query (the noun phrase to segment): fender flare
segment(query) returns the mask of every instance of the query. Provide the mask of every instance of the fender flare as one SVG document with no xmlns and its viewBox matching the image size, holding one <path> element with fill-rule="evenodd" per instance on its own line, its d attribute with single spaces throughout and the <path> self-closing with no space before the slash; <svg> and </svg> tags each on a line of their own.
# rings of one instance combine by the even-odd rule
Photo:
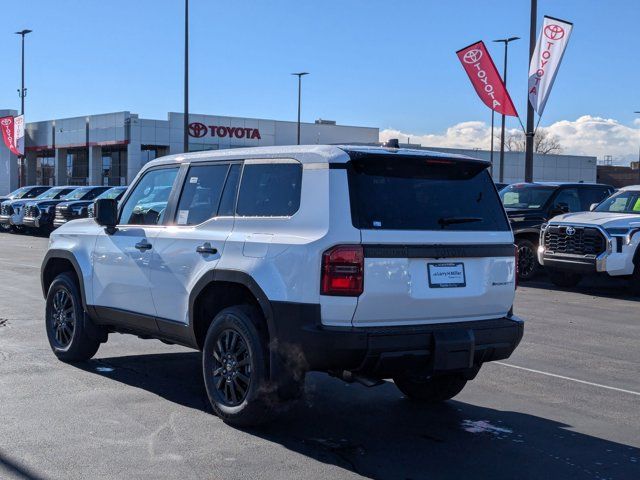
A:
<svg viewBox="0 0 640 480">
<path fill-rule="evenodd" d="M 267 296 L 259 285 L 248 273 L 237 270 L 215 269 L 206 272 L 196 283 L 189 296 L 189 325 L 194 335 L 194 306 L 196 300 L 205 287 L 211 283 L 220 282 L 224 282 L 240 284 L 247 288 L 257 300 L 260 307 L 264 313 L 270 338 L 275 338 L 276 331 L 271 303 Z"/>
<path fill-rule="evenodd" d="M 40 275 L 41 279 L 41 286 L 43 293 L 43 297 L 46 299 L 48 291 L 45 286 L 45 272 L 50 262 L 56 259 L 63 259 L 69 261 L 73 267 L 77 276 L 80 290 L 83 307 L 85 311 L 89 312 L 86 300 L 84 281 L 81 268 L 77 260 L 72 252 L 66 250 L 56 249 L 49 249 L 47 252 L 42 262 Z"/>
<path fill-rule="evenodd" d="M 525 234 L 534 234 L 538 236 L 540 235 L 540 229 L 532 228 L 522 228 L 524 229 L 514 230 L 513 232 L 514 236 Z"/>
</svg>

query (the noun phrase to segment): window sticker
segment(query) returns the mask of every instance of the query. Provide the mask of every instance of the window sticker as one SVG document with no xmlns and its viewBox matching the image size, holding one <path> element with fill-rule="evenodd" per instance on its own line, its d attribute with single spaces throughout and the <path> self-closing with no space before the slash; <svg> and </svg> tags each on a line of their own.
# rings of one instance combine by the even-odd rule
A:
<svg viewBox="0 0 640 480">
<path fill-rule="evenodd" d="M 180 225 L 186 225 L 188 222 L 189 210 L 179 210 L 178 215 L 177 224 Z"/>
<path fill-rule="evenodd" d="M 192 184 L 197 184 L 198 182 L 198 177 L 190 177 L 189 183 Z"/>
<path fill-rule="evenodd" d="M 382 222 L 380 221 L 375 220 L 372 222 L 374 227 L 382 227 Z"/>
</svg>

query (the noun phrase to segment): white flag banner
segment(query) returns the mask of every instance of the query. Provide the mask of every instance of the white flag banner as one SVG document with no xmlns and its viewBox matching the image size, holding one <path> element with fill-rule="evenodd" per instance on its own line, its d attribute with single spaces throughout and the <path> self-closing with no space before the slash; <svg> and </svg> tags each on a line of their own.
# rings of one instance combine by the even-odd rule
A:
<svg viewBox="0 0 640 480">
<path fill-rule="evenodd" d="M 25 116 L 21 115 L 14 118 L 14 137 L 15 147 L 18 152 L 20 152 L 20 155 L 24 155 L 25 150 L 24 145 L 24 117 Z"/>
<path fill-rule="evenodd" d="M 573 23 L 551 17 L 545 16 L 543 24 L 531 61 L 529 72 L 529 100 L 536 112 L 541 116 L 543 112 L 551 89 L 566 48 L 573 27 Z"/>
</svg>

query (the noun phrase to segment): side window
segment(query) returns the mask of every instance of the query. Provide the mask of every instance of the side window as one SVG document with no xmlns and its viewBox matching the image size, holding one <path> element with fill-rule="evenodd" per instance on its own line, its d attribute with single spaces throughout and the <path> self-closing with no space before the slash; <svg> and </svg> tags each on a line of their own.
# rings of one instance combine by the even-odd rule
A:
<svg viewBox="0 0 640 480">
<path fill-rule="evenodd" d="M 599 203 L 606 199 L 610 194 L 608 189 L 598 188 L 587 188 L 580 191 L 580 195 L 582 210 L 588 211 L 591 205 L 595 203 Z"/>
<path fill-rule="evenodd" d="M 145 174 L 136 186 L 124 205 L 122 209 L 119 223 L 124 225 L 128 224 L 133 225 L 156 225 L 162 223 L 165 211 L 173 185 L 178 173 L 178 168 L 166 168 L 149 171 Z"/>
<path fill-rule="evenodd" d="M 238 185 L 240 177 L 241 165 L 239 164 L 233 164 L 230 169 L 227 178 L 222 196 L 218 213 L 219 216 L 234 216 L 235 203 Z"/>
<path fill-rule="evenodd" d="M 570 212 L 582 211 L 579 199 L 577 189 L 573 188 L 568 188 L 562 190 L 558 195 L 555 200 L 555 205 L 564 204 L 568 206 Z"/>
<path fill-rule="evenodd" d="M 105 191 L 105 189 L 94 189 L 90 191 L 83 197 L 83 200 L 91 200 L 95 198 L 99 195 Z"/>
<path fill-rule="evenodd" d="M 242 176 L 237 208 L 237 214 L 241 216 L 291 216 L 298 210 L 300 202 L 302 171 L 302 165 L 298 163 L 276 163 L 272 164 L 245 164 Z"/>
<path fill-rule="evenodd" d="M 175 222 L 179 225 L 197 225 L 213 217 L 217 214 L 218 206 L 229 167 L 229 164 L 220 164 L 216 165 L 190 166 L 181 195 L 176 214 Z"/>
</svg>

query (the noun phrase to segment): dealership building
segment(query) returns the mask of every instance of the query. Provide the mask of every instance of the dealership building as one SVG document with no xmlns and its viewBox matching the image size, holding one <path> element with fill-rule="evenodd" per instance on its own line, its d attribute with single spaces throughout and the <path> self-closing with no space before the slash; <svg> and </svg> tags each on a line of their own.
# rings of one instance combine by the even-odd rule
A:
<svg viewBox="0 0 640 480">
<path fill-rule="evenodd" d="M 4 145 L 0 145 L 0 194 L 4 194 L 17 188 L 20 174 L 22 185 L 42 184 L 47 185 L 127 185 L 147 162 L 160 156 L 183 152 L 183 113 L 169 113 L 166 120 L 143 119 L 133 112 L 119 112 L 28 123 L 25 129 L 26 156 L 20 173 L 17 158 Z M 189 151 L 197 151 L 260 146 L 291 145 L 297 143 L 297 122 L 223 116 L 190 114 L 189 119 Z M 595 182 L 597 178 L 596 157 L 588 156 L 535 154 L 534 159 L 534 180 L 539 181 L 571 181 Z M 337 125 L 334 121 L 318 120 L 314 123 L 301 123 L 301 144 L 346 144 L 379 145 L 379 128 Z M 524 152 L 505 152 L 504 181 L 508 183 L 522 181 L 524 177 Z M 483 150 L 454 149 L 406 144 L 400 146 L 468 155 L 486 160 L 491 160 L 491 152 Z M 494 151 L 492 175 L 499 181 L 499 152 Z M 0 110 L 0 116 L 17 115 L 16 110 Z"/>
<path fill-rule="evenodd" d="M 127 185 L 147 162 L 160 156 L 183 152 L 183 114 L 170 112 L 166 120 L 145 119 L 134 113 L 123 111 L 111 113 L 27 123 L 25 129 L 25 158 L 23 170 L 19 173 L 17 157 L 2 146 L 0 150 L 0 195 L 17 188 L 20 174 L 23 184 L 64 185 Z M 211 115 L 189 114 L 189 151 L 195 151 L 264 146 L 297 144 L 297 122 Z M 301 123 L 301 144 L 374 143 L 379 139 L 379 128 L 336 125 L 336 122 L 318 119 L 313 123 Z M 17 115 L 15 110 L 0 110 L 0 116 Z"/>
</svg>

